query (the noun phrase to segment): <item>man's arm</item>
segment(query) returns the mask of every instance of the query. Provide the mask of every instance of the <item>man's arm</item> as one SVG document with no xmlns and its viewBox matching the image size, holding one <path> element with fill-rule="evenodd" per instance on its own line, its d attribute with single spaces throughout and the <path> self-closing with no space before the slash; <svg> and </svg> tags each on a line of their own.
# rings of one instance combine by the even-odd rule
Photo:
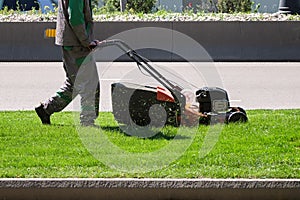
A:
<svg viewBox="0 0 300 200">
<path fill-rule="evenodd" d="M 75 34 L 83 47 L 89 47 L 89 43 L 90 44 L 88 31 L 86 28 L 85 18 L 84 13 L 84 0 L 69 0 L 68 12 L 69 16 L 69 21 Z"/>
</svg>

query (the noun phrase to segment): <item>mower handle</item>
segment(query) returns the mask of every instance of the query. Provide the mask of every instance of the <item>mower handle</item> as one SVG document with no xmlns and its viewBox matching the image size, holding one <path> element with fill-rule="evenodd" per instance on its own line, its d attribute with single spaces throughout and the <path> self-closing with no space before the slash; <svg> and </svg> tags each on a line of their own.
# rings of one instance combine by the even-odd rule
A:
<svg viewBox="0 0 300 200">
<path fill-rule="evenodd" d="M 146 71 L 154 78 L 164 86 L 172 92 L 172 91 L 177 90 L 181 90 L 183 89 L 178 86 L 176 86 L 173 84 L 167 79 L 159 72 L 148 63 L 150 61 L 140 55 L 127 44 L 123 41 L 119 39 L 113 39 L 111 40 L 106 40 L 98 41 L 97 43 L 97 47 L 99 48 L 103 48 L 109 46 L 116 46 L 119 48 L 125 53 L 134 61 Z"/>
<path fill-rule="evenodd" d="M 114 39 L 110 40 L 106 40 L 98 41 L 97 43 L 97 47 L 102 48 L 109 46 L 117 46 L 123 51 L 126 53 L 129 53 L 127 52 L 133 51 L 133 49 L 123 41 L 119 39 Z"/>
<path fill-rule="evenodd" d="M 184 95 L 181 94 L 181 92 L 182 88 L 173 84 L 167 79 L 158 71 L 148 63 L 150 61 L 140 55 L 128 45 L 123 41 L 119 39 L 113 39 L 111 40 L 106 40 L 98 41 L 97 43 L 97 47 L 99 48 L 103 48 L 109 46 L 116 46 L 122 50 L 125 53 L 134 61 L 147 72 L 155 79 L 170 91 L 174 97 L 176 102 L 178 103 L 183 101 L 182 105 L 185 105 L 185 100 Z M 181 100 L 180 102 L 178 98 L 178 96 Z"/>
</svg>

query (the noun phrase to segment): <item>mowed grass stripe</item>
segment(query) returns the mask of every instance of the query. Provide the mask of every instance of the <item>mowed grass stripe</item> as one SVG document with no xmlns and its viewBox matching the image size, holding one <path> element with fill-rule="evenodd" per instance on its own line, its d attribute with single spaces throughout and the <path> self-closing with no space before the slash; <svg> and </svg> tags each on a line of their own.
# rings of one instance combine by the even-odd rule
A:
<svg viewBox="0 0 300 200">
<path fill-rule="evenodd" d="M 2 156 L 0 163 L 0 177 L 110 177 L 149 177 L 162 178 L 166 177 L 175 178 L 200 178 L 204 177 L 215 178 L 300 178 L 300 110 L 252 110 L 248 112 L 249 122 L 245 124 L 235 124 L 225 125 L 220 133 L 218 141 L 211 151 L 204 158 L 198 155 L 209 127 L 203 126 L 184 129 L 187 131 L 196 132 L 196 136 L 191 145 L 178 160 L 173 161 L 170 165 L 159 170 L 145 173 L 130 173 L 122 172 L 106 166 L 92 156 L 82 143 L 74 124 L 74 116 L 72 112 L 63 112 L 53 115 L 51 126 L 42 125 L 33 111 L 16 111 L 0 112 L 0 149 Z M 111 142 L 128 152 L 151 152 L 159 149 L 170 143 L 176 134 L 176 128 L 166 127 L 156 136 L 146 139 L 128 136 L 122 132 L 111 113 L 102 112 L 98 120 L 103 132 Z"/>
</svg>

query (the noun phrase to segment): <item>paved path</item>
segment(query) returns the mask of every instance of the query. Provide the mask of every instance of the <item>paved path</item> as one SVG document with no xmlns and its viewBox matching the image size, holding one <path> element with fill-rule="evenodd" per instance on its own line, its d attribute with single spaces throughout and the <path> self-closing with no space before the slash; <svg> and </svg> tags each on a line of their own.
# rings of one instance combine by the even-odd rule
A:
<svg viewBox="0 0 300 200">
<path fill-rule="evenodd" d="M 217 70 L 218 74 L 213 71 L 213 78 L 222 80 L 218 86 L 225 88 L 228 92 L 233 106 L 238 105 L 248 109 L 285 109 L 300 108 L 300 63 L 248 63 L 214 63 L 214 70 Z M 34 107 L 54 93 L 64 81 L 64 73 L 62 69 L 62 63 L 49 62 L 33 63 L 22 62 L 20 63 L 0 63 L 0 110 L 33 110 Z M 101 111 L 111 111 L 110 94 L 110 84 L 113 82 L 123 81 L 143 83 L 151 82 L 149 78 L 144 76 L 138 71 L 134 63 L 97 63 L 101 80 Z M 206 63 L 196 63 L 197 74 L 190 64 L 182 63 L 157 63 L 158 66 L 164 67 L 186 80 L 195 84 L 200 88 L 205 85 L 206 79 L 201 77 L 201 73 L 213 65 Z M 74 104 L 69 105 L 65 110 L 76 110 Z"/>
</svg>

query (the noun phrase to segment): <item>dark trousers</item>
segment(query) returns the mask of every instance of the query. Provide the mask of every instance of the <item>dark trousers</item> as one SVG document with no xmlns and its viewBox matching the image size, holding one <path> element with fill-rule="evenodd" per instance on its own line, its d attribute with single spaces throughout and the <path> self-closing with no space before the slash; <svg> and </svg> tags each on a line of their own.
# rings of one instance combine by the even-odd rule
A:
<svg viewBox="0 0 300 200">
<path fill-rule="evenodd" d="M 92 55 L 89 50 L 89 49 L 81 47 L 62 47 L 63 57 L 63 66 L 66 73 L 66 79 L 64 83 L 57 92 L 44 103 L 44 108 L 48 114 L 52 114 L 63 110 L 77 95 L 80 95 L 81 108 L 80 117 L 80 122 L 89 122 L 93 123 L 96 118 L 97 118 L 99 111 L 100 86 L 96 63 L 95 62 Z"/>
</svg>

